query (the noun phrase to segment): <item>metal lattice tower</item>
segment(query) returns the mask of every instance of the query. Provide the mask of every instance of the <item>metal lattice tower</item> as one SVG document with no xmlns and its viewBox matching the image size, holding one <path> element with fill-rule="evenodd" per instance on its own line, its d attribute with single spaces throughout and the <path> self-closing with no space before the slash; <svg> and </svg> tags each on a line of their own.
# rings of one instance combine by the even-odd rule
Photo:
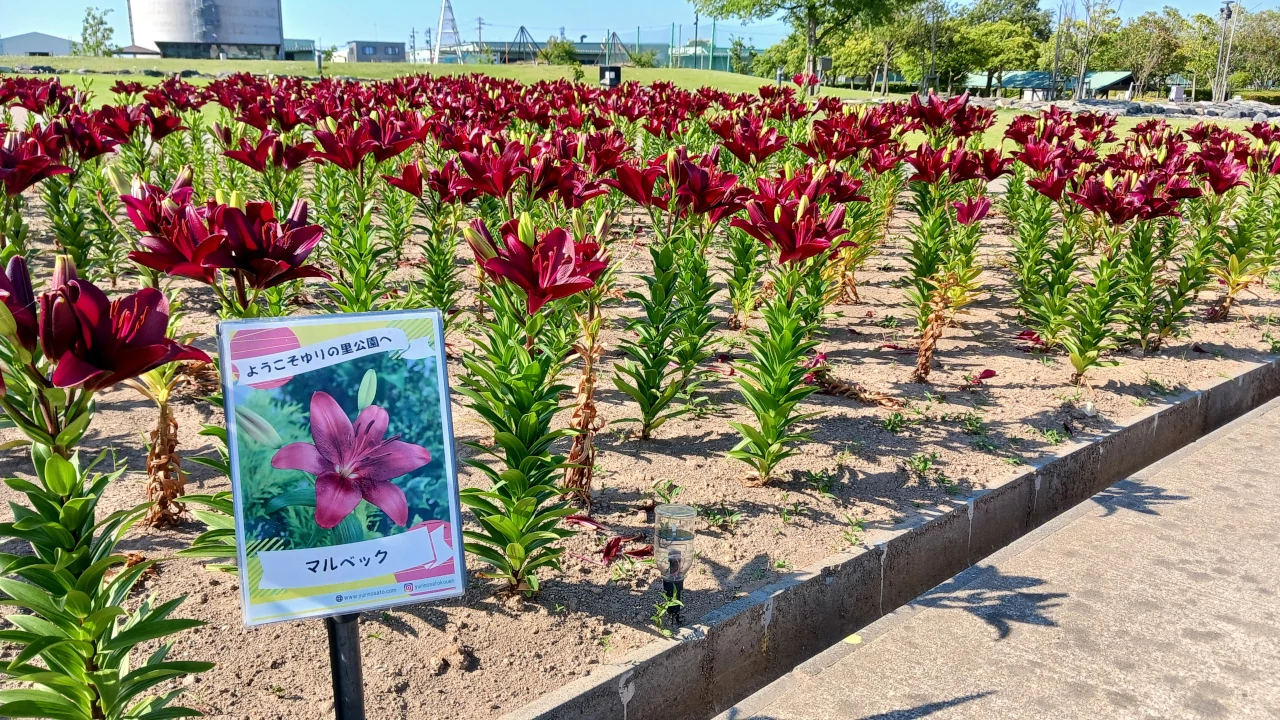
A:
<svg viewBox="0 0 1280 720">
<path fill-rule="evenodd" d="M 436 37 L 436 42 L 433 53 L 433 63 L 439 64 L 442 52 L 455 54 L 458 60 L 462 61 L 462 42 L 450 0 L 442 0 L 441 12 Z"/>
<path fill-rule="evenodd" d="M 515 38 L 508 47 L 506 55 L 506 62 L 511 62 L 511 57 L 514 56 L 519 61 L 536 59 L 541 49 L 540 44 L 534 39 L 525 26 L 521 26 Z"/>
</svg>

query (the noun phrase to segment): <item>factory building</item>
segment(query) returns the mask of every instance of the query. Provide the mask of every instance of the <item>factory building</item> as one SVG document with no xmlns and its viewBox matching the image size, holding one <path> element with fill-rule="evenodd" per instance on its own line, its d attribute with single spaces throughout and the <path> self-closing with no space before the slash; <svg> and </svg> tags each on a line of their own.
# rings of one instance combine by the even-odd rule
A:
<svg viewBox="0 0 1280 720">
<path fill-rule="evenodd" d="M 279 59 L 284 43 L 280 0 L 129 0 L 129 22 L 132 45 L 155 50 L 165 57 L 197 59 Z"/>
</svg>

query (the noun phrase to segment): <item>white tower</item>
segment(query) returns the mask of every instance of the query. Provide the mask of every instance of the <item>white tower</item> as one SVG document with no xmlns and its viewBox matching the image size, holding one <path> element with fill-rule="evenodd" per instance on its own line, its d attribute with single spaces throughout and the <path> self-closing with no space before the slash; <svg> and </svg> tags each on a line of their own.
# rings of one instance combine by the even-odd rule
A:
<svg viewBox="0 0 1280 720">
<path fill-rule="evenodd" d="M 462 43 L 456 20 L 450 0 L 443 0 L 433 53 L 433 63 L 439 64 L 441 57 L 441 53 L 454 53 L 460 62 L 462 58 L 461 47 Z"/>
</svg>

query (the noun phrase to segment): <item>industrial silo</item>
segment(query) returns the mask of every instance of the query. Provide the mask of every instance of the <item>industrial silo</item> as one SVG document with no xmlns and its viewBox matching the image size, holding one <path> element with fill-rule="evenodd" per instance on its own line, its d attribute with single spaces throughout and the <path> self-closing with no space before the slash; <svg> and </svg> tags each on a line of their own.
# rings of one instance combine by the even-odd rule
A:
<svg viewBox="0 0 1280 720">
<path fill-rule="evenodd" d="M 132 44 L 157 50 L 165 57 L 192 58 L 260 58 L 273 59 L 278 57 L 283 40 L 281 6 L 280 0 L 129 0 L 129 18 Z"/>
</svg>

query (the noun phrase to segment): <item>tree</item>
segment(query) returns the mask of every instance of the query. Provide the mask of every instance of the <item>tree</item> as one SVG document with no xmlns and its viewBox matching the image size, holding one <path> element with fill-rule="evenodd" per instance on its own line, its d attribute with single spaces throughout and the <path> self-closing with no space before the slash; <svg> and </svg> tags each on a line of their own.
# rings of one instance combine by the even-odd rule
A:
<svg viewBox="0 0 1280 720">
<path fill-rule="evenodd" d="M 994 84 L 1002 91 L 1004 72 L 1017 69 L 1028 69 L 1035 66 L 1040 53 L 1039 45 L 1033 37 L 1028 27 L 1014 24 L 1005 20 L 989 22 L 967 28 L 964 33 L 971 59 L 975 69 L 985 72 L 987 76 L 986 89 L 989 94 Z"/>
<path fill-rule="evenodd" d="M 1232 65 L 1235 70 L 1244 72 L 1247 76 L 1246 84 L 1259 88 L 1270 88 L 1280 82 L 1280 13 L 1276 10 L 1266 10 L 1258 12 L 1249 13 L 1240 19 L 1241 23 L 1236 34 L 1232 56 Z"/>
<path fill-rule="evenodd" d="M 1120 24 L 1113 0 L 1081 0 L 1078 17 L 1076 3 L 1072 0 L 1069 11 L 1058 30 L 1062 40 L 1062 48 L 1065 61 L 1063 67 L 1075 67 L 1074 99 L 1083 99 L 1087 90 L 1085 81 L 1088 72 L 1094 68 L 1095 54 L 1114 41 L 1114 35 Z"/>
<path fill-rule="evenodd" d="M 330 47 L 321 51 L 321 56 L 324 63 L 331 63 L 335 54 L 339 51 L 337 45 L 331 45 Z"/>
<path fill-rule="evenodd" d="M 766 49 L 757 56 L 752 64 L 752 73 L 758 76 L 772 79 L 777 69 L 782 68 L 785 74 L 789 76 L 802 72 L 805 66 L 805 55 L 804 36 L 796 30 L 780 41 Z"/>
<path fill-rule="evenodd" d="M 1151 78 L 1162 78 L 1185 69 L 1188 62 L 1183 46 L 1187 22 L 1176 9 L 1167 6 L 1162 14 L 1148 12 L 1131 20 L 1119 32 L 1110 58 L 1117 66 L 1128 70 L 1133 74 L 1136 87 L 1140 93 L 1145 92 Z"/>
<path fill-rule="evenodd" d="M 631 64 L 635 67 L 640 68 L 653 68 L 657 67 L 657 52 L 654 50 L 646 50 L 630 53 Z"/>
<path fill-rule="evenodd" d="M 1041 10 L 1039 0 L 977 0 L 965 15 L 971 24 L 984 24 L 1005 21 L 1017 26 L 1025 27 L 1034 40 L 1041 42 L 1050 39 L 1052 16 L 1049 10 Z"/>
<path fill-rule="evenodd" d="M 895 0 L 694 0 L 695 7 L 703 13 L 717 18 L 733 17 L 745 21 L 762 20 L 782 15 L 803 32 L 805 53 L 804 71 L 816 74 L 818 52 L 835 33 L 858 23 L 875 23 L 889 14 Z"/>
<path fill-rule="evenodd" d="M 853 78 L 865 77 L 869 87 L 876 76 L 876 69 L 881 60 L 880 46 L 867 32 L 849 34 L 841 43 L 832 49 L 833 72 Z"/>
<path fill-rule="evenodd" d="M 544 46 L 538 53 L 538 59 L 551 65 L 572 65 L 578 63 L 574 43 L 554 37 L 549 38 Z"/>
<path fill-rule="evenodd" d="M 108 56 L 113 54 L 116 48 L 112 43 L 114 30 L 107 20 L 107 15 L 113 11 L 90 6 L 86 8 L 83 21 L 80 42 L 72 42 L 72 51 L 74 55 L 87 56 Z"/>
<path fill-rule="evenodd" d="M 742 74 L 750 74 L 758 54 L 753 46 L 748 46 L 741 37 L 733 36 L 731 40 L 729 55 L 730 70 L 735 73 Z"/>
</svg>

